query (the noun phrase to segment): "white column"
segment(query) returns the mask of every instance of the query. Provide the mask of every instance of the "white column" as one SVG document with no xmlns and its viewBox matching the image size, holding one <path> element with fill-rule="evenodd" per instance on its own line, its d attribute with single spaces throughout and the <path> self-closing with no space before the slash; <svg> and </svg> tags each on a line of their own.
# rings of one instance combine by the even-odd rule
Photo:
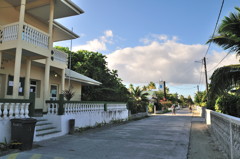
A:
<svg viewBox="0 0 240 159">
<path fill-rule="evenodd" d="M 61 87 L 62 91 L 65 90 L 65 69 L 62 69 L 61 82 Z"/>
<path fill-rule="evenodd" d="M 30 79 L 31 65 L 31 61 L 32 60 L 28 59 L 26 61 L 26 70 L 25 79 L 24 94 L 25 99 L 29 99 L 30 89 Z"/>
<path fill-rule="evenodd" d="M 49 36 L 50 34 L 49 43 L 49 48 L 50 50 L 53 46 L 53 27 L 54 13 L 54 0 L 50 0 L 50 8 L 49 23 Z"/>
<path fill-rule="evenodd" d="M 21 68 L 22 51 L 22 48 L 21 47 L 17 47 L 16 51 L 15 60 L 14 73 L 13 88 L 13 98 L 16 99 L 18 97 L 19 85 L 20 74 Z"/>
<path fill-rule="evenodd" d="M 18 39 L 17 45 L 15 58 L 14 75 L 14 79 L 13 83 L 14 81 L 13 90 L 13 98 L 17 98 L 18 96 L 19 82 L 21 66 L 22 53 L 22 49 L 21 44 L 22 38 L 23 26 L 24 22 L 25 10 L 26 0 L 21 0 L 21 5 L 20 9 L 19 22 Z"/>
<path fill-rule="evenodd" d="M 44 84 L 43 82 L 44 86 L 44 96 L 43 101 L 44 99 L 43 103 L 44 101 L 44 109 L 42 110 L 47 111 L 47 107 L 45 103 L 46 100 L 49 100 L 50 96 L 49 98 L 49 83 L 50 79 L 49 81 L 50 73 L 50 58 L 46 58 L 45 67 Z"/>
</svg>

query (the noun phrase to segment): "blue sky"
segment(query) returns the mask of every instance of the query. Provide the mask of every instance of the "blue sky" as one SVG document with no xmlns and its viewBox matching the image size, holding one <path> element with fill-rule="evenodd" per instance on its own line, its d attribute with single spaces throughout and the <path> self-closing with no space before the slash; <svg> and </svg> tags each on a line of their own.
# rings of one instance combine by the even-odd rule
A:
<svg viewBox="0 0 240 159">
<path fill-rule="evenodd" d="M 81 36 L 79 39 L 73 40 L 73 50 L 84 49 L 92 51 L 97 51 L 107 55 L 110 69 L 118 69 L 119 76 L 125 84 L 132 83 L 138 85 L 148 84 L 151 81 L 156 82 L 160 80 L 165 80 L 172 93 L 177 92 L 186 96 L 191 95 L 197 90 L 196 85 L 200 83 L 200 90 L 205 90 L 202 74 L 201 64 L 194 63 L 195 60 L 201 60 L 203 57 L 207 48 L 205 44 L 208 39 L 212 34 L 220 8 L 222 0 L 127 0 L 71 0 L 86 12 L 82 15 L 57 20 L 69 29 L 73 28 L 74 32 Z M 225 56 L 226 52 L 224 52 L 218 47 L 213 45 L 210 50 L 207 58 L 209 70 L 213 67 Z M 234 6 L 240 6 L 240 0 L 225 0 L 220 20 L 225 16 L 229 15 L 229 12 L 234 12 Z M 223 62 L 219 66 L 225 65 L 238 62 L 235 55 L 231 55 Z M 70 40 L 55 44 L 62 46 L 70 46 Z M 211 76 L 212 71 L 208 74 Z"/>
</svg>

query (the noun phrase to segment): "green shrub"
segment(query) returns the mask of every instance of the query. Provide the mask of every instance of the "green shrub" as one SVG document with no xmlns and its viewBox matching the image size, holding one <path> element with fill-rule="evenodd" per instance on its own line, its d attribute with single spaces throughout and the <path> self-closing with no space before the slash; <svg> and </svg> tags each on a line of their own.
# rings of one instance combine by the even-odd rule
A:
<svg viewBox="0 0 240 159">
<path fill-rule="evenodd" d="M 170 101 L 161 101 L 161 104 L 164 109 L 167 109 L 171 107 L 172 106 L 172 102 Z"/>
<path fill-rule="evenodd" d="M 223 95 L 217 98 L 215 106 L 215 110 L 218 112 L 222 112 L 222 113 L 238 117 L 240 117 L 240 96 L 228 94 L 229 95 Z"/>
<path fill-rule="evenodd" d="M 154 104 L 150 103 L 149 103 L 148 107 L 148 111 L 149 113 L 153 113 L 154 109 Z"/>
</svg>

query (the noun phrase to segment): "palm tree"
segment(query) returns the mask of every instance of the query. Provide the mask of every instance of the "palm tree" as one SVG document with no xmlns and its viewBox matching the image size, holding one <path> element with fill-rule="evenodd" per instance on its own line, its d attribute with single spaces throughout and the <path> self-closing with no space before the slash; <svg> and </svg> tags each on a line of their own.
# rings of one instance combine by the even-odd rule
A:
<svg viewBox="0 0 240 159">
<path fill-rule="evenodd" d="M 211 83 L 210 85 L 211 89 L 214 93 L 219 95 L 220 94 L 228 93 L 231 90 L 240 85 L 240 65 L 228 65 L 230 66 L 226 66 L 216 69 L 211 77 Z"/>
<path fill-rule="evenodd" d="M 237 13 L 230 13 L 230 15 L 225 17 L 224 18 L 218 29 L 218 35 L 215 36 L 210 39 L 209 39 L 207 43 L 213 42 L 220 46 L 225 50 L 228 50 L 228 48 L 230 52 L 236 52 L 237 55 L 240 56 L 240 8 L 236 7 L 235 8 L 237 11 Z"/>
<path fill-rule="evenodd" d="M 150 82 L 147 87 L 148 87 L 149 90 L 156 89 L 156 87 L 155 83 L 151 82 Z"/>
<path fill-rule="evenodd" d="M 208 107 L 212 109 L 215 104 L 215 100 L 216 100 L 218 96 L 224 95 L 228 95 L 228 94 L 233 92 L 234 91 L 239 91 L 240 85 L 240 75 L 239 77 L 240 71 L 240 65 L 228 65 L 230 66 L 225 66 L 217 69 L 215 70 L 211 77 L 211 82 L 209 92 L 209 99 L 211 99 L 208 103 Z"/>
<path fill-rule="evenodd" d="M 143 86 L 142 90 L 143 88 L 143 91 L 147 91 L 148 90 L 147 86 Z"/>
<path fill-rule="evenodd" d="M 130 94 L 130 98 L 132 101 L 137 112 L 140 111 L 145 111 L 145 106 L 146 106 L 148 101 L 149 101 L 147 97 L 148 95 L 148 93 L 144 92 L 138 85 L 136 88 L 132 87 L 131 86 L 129 90 Z"/>
</svg>

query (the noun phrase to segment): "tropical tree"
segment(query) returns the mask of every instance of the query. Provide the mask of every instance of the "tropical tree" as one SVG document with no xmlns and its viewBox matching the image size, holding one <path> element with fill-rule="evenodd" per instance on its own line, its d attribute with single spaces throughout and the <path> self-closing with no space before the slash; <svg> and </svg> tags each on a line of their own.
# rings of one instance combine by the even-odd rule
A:
<svg viewBox="0 0 240 159">
<path fill-rule="evenodd" d="M 138 86 L 135 88 L 134 89 L 133 85 L 129 88 L 130 96 L 130 108 L 129 108 L 132 112 L 133 113 L 142 112 L 146 111 L 146 107 L 148 103 L 148 101 L 149 101 L 147 97 L 149 94 L 145 92 Z"/>
<path fill-rule="evenodd" d="M 127 102 L 128 100 L 128 93 L 129 95 L 127 88 L 122 84 L 122 80 L 118 77 L 118 73 L 117 70 L 111 70 L 107 67 L 106 56 L 102 54 L 97 52 L 93 52 L 84 50 L 80 50 L 76 52 L 72 52 L 68 49 L 70 48 L 62 47 L 58 47 L 60 46 L 56 47 L 56 48 L 65 52 L 69 54 L 70 55 L 71 53 L 71 69 L 86 76 L 98 81 L 102 83 L 100 86 L 83 86 L 82 91 L 82 100 L 100 101 L 104 100 L 105 101 L 118 101 Z"/>
<path fill-rule="evenodd" d="M 156 86 L 154 82 L 150 82 L 147 87 L 148 89 L 149 90 L 156 89 Z"/>
<path fill-rule="evenodd" d="M 230 13 L 230 15 L 225 17 L 224 18 L 218 29 L 218 34 L 210 39 L 209 39 L 207 43 L 212 42 L 213 42 L 222 47 L 223 49 L 228 50 L 231 52 L 236 52 L 237 55 L 240 55 L 240 16 L 240 8 L 236 7 L 234 8 L 238 11 L 235 13 Z"/>
<path fill-rule="evenodd" d="M 167 99 L 173 103 L 175 103 L 175 105 L 178 101 L 178 94 L 176 93 L 174 94 L 167 94 Z"/>
<path fill-rule="evenodd" d="M 190 95 L 189 95 L 187 99 L 187 104 L 190 105 L 194 104 L 192 99 Z"/>
<path fill-rule="evenodd" d="M 207 96 L 206 91 L 200 91 L 196 93 L 195 94 L 194 99 L 194 103 L 197 105 L 202 106 L 206 106 Z"/>
<path fill-rule="evenodd" d="M 234 94 L 234 93 L 238 94 L 240 92 L 238 92 L 240 88 L 240 65 L 228 65 L 230 66 L 225 66 L 217 69 L 215 70 L 211 77 L 211 80 L 209 92 L 208 96 L 210 100 L 208 102 L 208 108 L 213 109 L 214 109 L 215 103 L 218 97 L 222 96 L 222 95 L 226 96 L 230 94 Z"/>
<path fill-rule="evenodd" d="M 143 91 L 147 91 L 148 90 L 147 86 L 143 86 L 142 90 L 143 88 Z"/>
</svg>

